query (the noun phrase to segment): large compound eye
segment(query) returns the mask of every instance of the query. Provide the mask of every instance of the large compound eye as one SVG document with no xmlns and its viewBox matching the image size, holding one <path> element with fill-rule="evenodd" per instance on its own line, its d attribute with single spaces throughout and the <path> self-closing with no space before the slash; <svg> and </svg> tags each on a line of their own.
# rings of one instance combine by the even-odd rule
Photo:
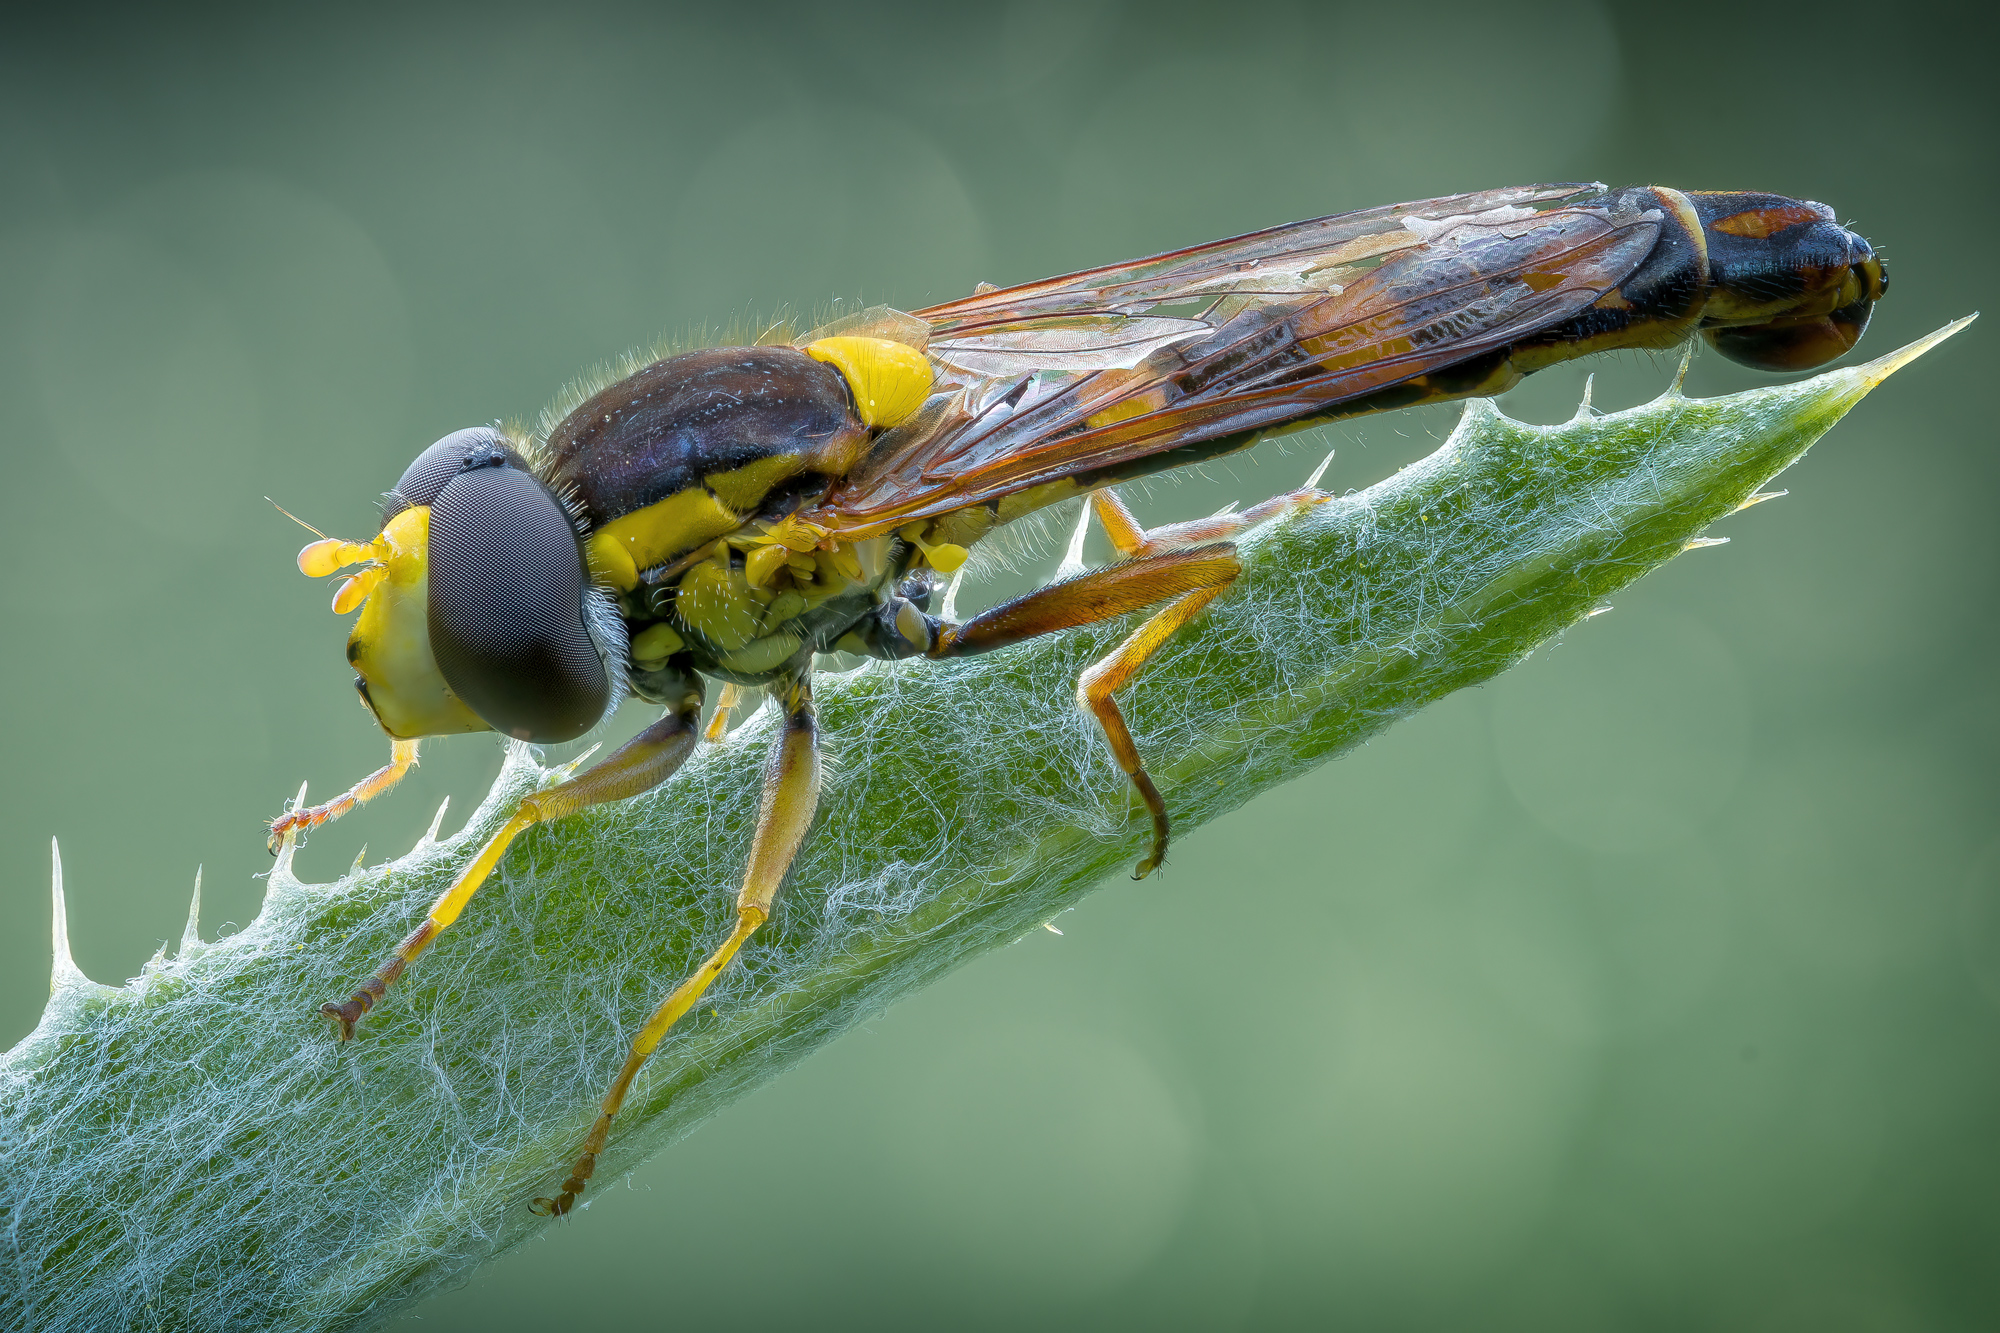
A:
<svg viewBox="0 0 2000 1333">
<path fill-rule="evenodd" d="M 1703 335 L 1720 353 L 1741 364 L 1765 371 L 1794 372 L 1818 368 L 1848 353 L 1862 336 L 1875 303 L 1886 291 L 1887 279 L 1882 263 L 1865 239 L 1838 224 L 1825 206 L 1768 198 L 1709 223 L 1710 259 L 1715 288 L 1705 311 Z"/>
<path fill-rule="evenodd" d="M 529 473 L 507 466 L 484 466 L 453 476 L 431 499 L 428 548 L 428 623 L 433 655 L 447 684 L 480 718 L 501 733 L 541 744 L 568 740 L 584 733 L 603 716 L 612 686 L 584 620 L 584 597 L 588 582 L 583 551 L 568 514 L 544 486 Z"/>
<path fill-rule="evenodd" d="M 489 427 L 477 427 L 456 431 L 440 439 L 423 451 L 409 466 L 387 498 L 383 518 L 384 526 L 405 509 L 430 504 L 444 487 L 465 468 L 468 459 L 477 452 L 506 458 L 516 466 L 521 465 L 518 457 L 497 430 Z"/>
<path fill-rule="evenodd" d="M 1869 319 L 1872 304 L 1865 298 L 1826 315 L 1805 319 L 1772 321 L 1766 324 L 1702 330 L 1705 338 L 1726 357 L 1751 368 L 1776 372 L 1792 372 L 1814 369 L 1845 355 L 1859 340 Z"/>
</svg>

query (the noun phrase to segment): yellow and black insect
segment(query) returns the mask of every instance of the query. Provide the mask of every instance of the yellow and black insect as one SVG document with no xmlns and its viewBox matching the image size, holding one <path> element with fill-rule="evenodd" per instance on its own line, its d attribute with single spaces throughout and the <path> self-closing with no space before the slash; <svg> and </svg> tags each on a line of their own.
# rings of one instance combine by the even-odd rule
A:
<svg viewBox="0 0 2000 1333">
<path fill-rule="evenodd" d="M 333 598 L 337 613 L 361 609 L 347 647 L 362 698 L 394 743 L 391 763 L 333 801 L 276 820 L 272 846 L 388 789 L 415 761 L 420 737 L 488 729 L 533 742 L 562 742 L 586 733 L 630 693 L 665 710 L 659 721 L 582 775 L 526 797 L 385 965 L 344 1003 L 323 1006 L 345 1039 L 406 967 L 455 920 L 518 834 L 534 824 L 646 791 L 669 777 L 701 740 L 705 676 L 726 684 L 707 734 L 719 737 L 738 686 L 764 686 L 783 710 L 730 935 L 642 1027 L 566 1182 L 538 1211 L 565 1214 L 585 1187 L 630 1083 L 649 1054 L 764 921 L 815 812 L 820 778 L 809 676 L 817 653 L 948 659 L 1162 605 L 1077 686 L 1154 822 L 1140 877 L 1165 857 L 1170 821 L 1113 698 L 1162 643 L 1228 587 L 1238 572 L 1232 537 L 1329 497 L 1309 487 L 1232 514 L 1145 531 L 1109 488 L 1120 481 L 1226 455 L 1275 434 L 1364 413 L 1504 391 L 1533 370 L 1603 349 L 1674 347 L 1698 331 L 1730 359 L 1770 371 L 1813 368 L 1851 349 L 1887 284 L 1878 257 L 1825 206 L 1772 195 L 1556 185 L 1494 190 L 1343 214 L 970 297 L 910 314 L 878 307 L 789 341 L 687 352 L 655 362 L 587 397 L 542 438 L 469 428 L 430 445 L 397 482 L 372 542 L 315 541 L 298 558 L 309 576 L 360 566 Z M 931 614 L 933 598 L 981 538 L 1031 511 L 1085 494 L 1121 559 L 957 622 Z"/>
</svg>

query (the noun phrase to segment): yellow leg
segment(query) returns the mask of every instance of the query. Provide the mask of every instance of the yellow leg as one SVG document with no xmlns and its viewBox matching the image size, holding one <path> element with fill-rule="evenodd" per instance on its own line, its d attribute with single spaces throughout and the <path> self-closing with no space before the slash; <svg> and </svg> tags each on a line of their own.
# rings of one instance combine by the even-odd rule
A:
<svg viewBox="0 0 2000 1333">
<path fill-rule="evenodd" d="M 733 683 L 725 683 L 709 723 L 704 734 L 704 740 L 710 743 L 720 742 L 726 734 L 733 711 L 739 702 L 743 692 L 739 686 Z"/>
<path fill-rule="evenodd" d="M 340 1040 L 352 1039 L 357 1021 L 370 1011 L 411 962 L 454 921 L 501 860 L 513 840 L 535 824 L 569 815 L 589 806 L 629 798 L 654 787 L 675 772 L 695 746 L 700 705 L 699 685 L 692 685 L 690 698 L 593 768 L 571 780 L 524 798 L 516 811 L 428 911 L 426 919 L 401 941 L 388 961 L 344 1003 L 322 1005 L 321 1012 L 338 1023 Z"/>
<path fill-rule="evenodd" d="M 1083 573 L 990 608 L 959 624 L 929 622 L 933 640 L 923 651 L 930 658 L 960 657 L 986 652 L 1045 634 L 1096 623 L 1232 579 L 1240 568 L 1231 546 L 1220 544 L 1189 550 L 1177 550 Z"/>
<path fill-rule="evenodd" d="M 1135 516 L 1112 489 L 1092 491 L 1090 498 L 1092 507 L 1114 548 L 1121 557 L 1129 558 L 1138 553 L 1144 544 L 1146 534 Z"/>
<path fill-rule="evenodd" d="M 1231 539 L 1265 522 L 1292 515 L 1332 499 L 1329 493 L 1310 487 L 1269 498 L 1247 509 L 1169 525 L 1145 531 L 1141 542 L 1131 550 L 1120 552 L 1130 557 L 1143 557 Z"/>
<path fill-rule="evenodd" d="M 1143 798 L 1154 823 L 1154 847 L 1135 867 L 1134 878 L 1143 878 L 1163 862 L 1170 837 L 1170 823 L 1161 797 L 1145 768 L 1114 696 L 1164 643 L 1225 589 L 1237 574 L 1233 566 L 1222 578 L 1178 598 L 1146 622 L 1106 658 L 1088 668 L 1078 682 L 1078 701 L 1096 717 L 1120 766 Z M 1226 541 L 1267 521 L 1297 513 L 1333 498 L 1310 486 L 1265 500 L 1247 509 L 1145 531 L 1111 489 L 1092 492 L 1092 503 L 1116 550 L 1131 563 L 1125 567 L 1142 568 L 1175 552 L 1212 548 L 1206 544 Z"/>
<path fill-rule="evenodd" d="M 1171 828 L 1162 799 L 1146 771 L 1112 693 L 1123 686 L 1161 645 L 1233 582 L 1242 568 L 1229 544 L 1216 544 L 1145 555 L 1054 584 L 993 608 L 959 625 L 936 624 L 927 654 L 934 658 L 971 655 L 1054 631 L 1094 623 L 1162 602 L 1170 602 L 1106 658 L 1087 670 L 1079 683 L 1078 701 L 1096 716 L 1119 764 L 1141 796 L 1154 821 L 1153 851 L 1137 867 L 1135 877 L 1143 878 L 1163 860 Z M 1093 493 L 1093 503 L 1107 499 L 1115 543 L 1138 530 L 1127 511 L 1106 491 Z"/>
<path fill-rule="evenodd" d="M 419 740 L 399 740 L 393 740 L 391 761 L 333 800 L 314 806 L 288 812 L 271 823 L 267 841 L 268 848 L 275 856 L 287 835 L 308 829 L 338 818 L 397 784 L 418 761 Z"/>
<path fill-rule="evenodd" d="M 658 1006 L 637 1035 L 621 1069 L 611 1086 L 569 1176 L 556 1197 L 533 1199 L 531 1209 L 544 1216 L 561 1216 L 570 1211 L 595 1171 L 597 1157 L 606 1144 L 613 1117 L 618 1113 L 638 1072 L 671 1028 L 692 1007 L 765 920 L 816 811 L 821 774 L 809 685 L 804 676 L 774 686 L 785 707 L 785 725 L 766 766 L 760 810 L 742 889 L 737 898 L 737 923 L 724 943 Z"/>
<path fill-rule="evenodd" d="M 1097 622 L 1164 601 L 1169 603 L 1078 680 L 1078 701 L 1097 718 L 1117 762 L 1143 800 L 1155 826 L 1152 850 L 1134 869 L 1140 879 L 1162 864 L 1172 831 L 1163 800 L 1146 770 L 1113 694 L 1125 686 L 1152 655 L 1232 583 L 1241 569 L 1227 540 L 1262 523 L 1323 503 L 1332 496 L 1309 486 L 1237 512 L 1146 530 L 1111 488 L 1091 492 L 1090 503 L 1123 563 L 1081 574 L 991 609 L 962 624 L 931 624 L 932 639 L 925 652 L 935 658 L 983 652 L 1046 633 Z"/>
<path fill-rule="evenodd" d="M 1112 653 L 1087 669 L 1079 679 L 1077 696 L 1080 705 L 1094 714 L 1118 763 L 1145 802 L 1155 827 L 1152 851 L 1136 865 L 1133 877 L 1141 880 L 1164 861 L 1170 836 L 1170 824 L 1162 797 L 1147 772 L 1113 694 L 1131 680 L 1141 666 L 1175 633 L 1225 590 L 1235 576 L 1234 571 L 1219 583 L 1184 595 L 1146 621 Z"/>
<path fill-rule="evenodd" d="M 1096 717 L 1120 766 L 1143 798 L 1154 823 L 1154 847 L 1135 867 L 1134 878 L 1143 878 L 1163 862 L 1170 837 L 1170 823 L 1161 797 L 1145 768 L 1114 696 L 1164 643 L 1225 589 L 1235 576 L 1234 569 L 1214 584 L 1183 595 L 1146 622 L 1111 654 L 1088 669 L 1079 680 L 1078 701 Z M 1170 553 L 1226 541 L 1265 522 L 1296 513 L 1331 499 L 1329 494 L 1310 486 L 1265 500 L 1246 510 L 1145 530 L 1111 490 L 1092 492 L 1092 504 L 1119 554 L 1139 568 Z"/>
<path fill-rule="evenodd" d="M 1122 559 L 1138 559 L 1230 540 L 1261 524 L 1302 511 L 1333 498 L 1329 493 L 1310 487 L 1272 497 L 1249 508 L 1147 530 L 1141 527 L 1136 517 L 1112 489 L 1092 491 L 1090 501 L 1115 550 Z"/>
</svg>

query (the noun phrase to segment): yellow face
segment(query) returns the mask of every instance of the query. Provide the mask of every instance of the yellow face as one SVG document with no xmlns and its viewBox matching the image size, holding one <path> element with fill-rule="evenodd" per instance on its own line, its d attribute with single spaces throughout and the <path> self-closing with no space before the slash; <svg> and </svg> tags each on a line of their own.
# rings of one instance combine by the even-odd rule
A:
<svg viewBox="0 0 2000 1333">
<path fill-rule="evenodd" d="M 398 514 L 367 551 L 376 563 L 341 592 L 344 599 L 366 587 L 360 615 L 351 633 L 346 656 L 357 672 L 357 689 L 384 731 L 397 740 L 491 729 L 449 689 L 433 658 L 428 626 L 427 550 L 430 509 L 419 505 Z"/>
</svg>

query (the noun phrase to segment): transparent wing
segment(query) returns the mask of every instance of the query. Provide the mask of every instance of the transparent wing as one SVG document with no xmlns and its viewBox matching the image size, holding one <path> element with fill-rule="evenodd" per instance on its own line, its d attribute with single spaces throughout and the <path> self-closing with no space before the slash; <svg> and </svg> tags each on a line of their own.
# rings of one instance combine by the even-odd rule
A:
<svg viewBox="0 0 2000 1333">
<path fill-rule="evenodd" d="M 1071 476 L 1166 452 L 1178 446 L 1326 414 L 1340 403 L 1505 346 L 1573 315 L 1618 285 L 1650 251 L 1658 232 L 1658 215 L 1576 207 L 1532 210 L 1585 188 L 1566 184 L 1491 191 L 1324 218 L 1160 256 L 976 295 L 899 318 L 921 326 L 940 376 L 937 391 L 917 418 L 887 434 L 821 505 L 800 516 L 837 535 L 859 537 Z"/>
<path fill-rule="evenodd" d="M 1354 211 L 1282 226 L 1167 253 L 974 295 L 915 312 L 931 326 L 933 339 L 963 340 L 989 330 L 1016 327 L 1067 314 L 1134 315 L 1149 307 L 1196 297 L 1222 288 L 1251 289 L 1270 283 L 1279 291 L 1299 284 L 1301 273 L 1335 267 L 1420 243 L 1423 235 L 1406 227 L 1405 218 L 1431 222 L 1504 208 L 1540 206 L 1602 186 L 1571 183 L 1504 188 Z"/>
</svg>

